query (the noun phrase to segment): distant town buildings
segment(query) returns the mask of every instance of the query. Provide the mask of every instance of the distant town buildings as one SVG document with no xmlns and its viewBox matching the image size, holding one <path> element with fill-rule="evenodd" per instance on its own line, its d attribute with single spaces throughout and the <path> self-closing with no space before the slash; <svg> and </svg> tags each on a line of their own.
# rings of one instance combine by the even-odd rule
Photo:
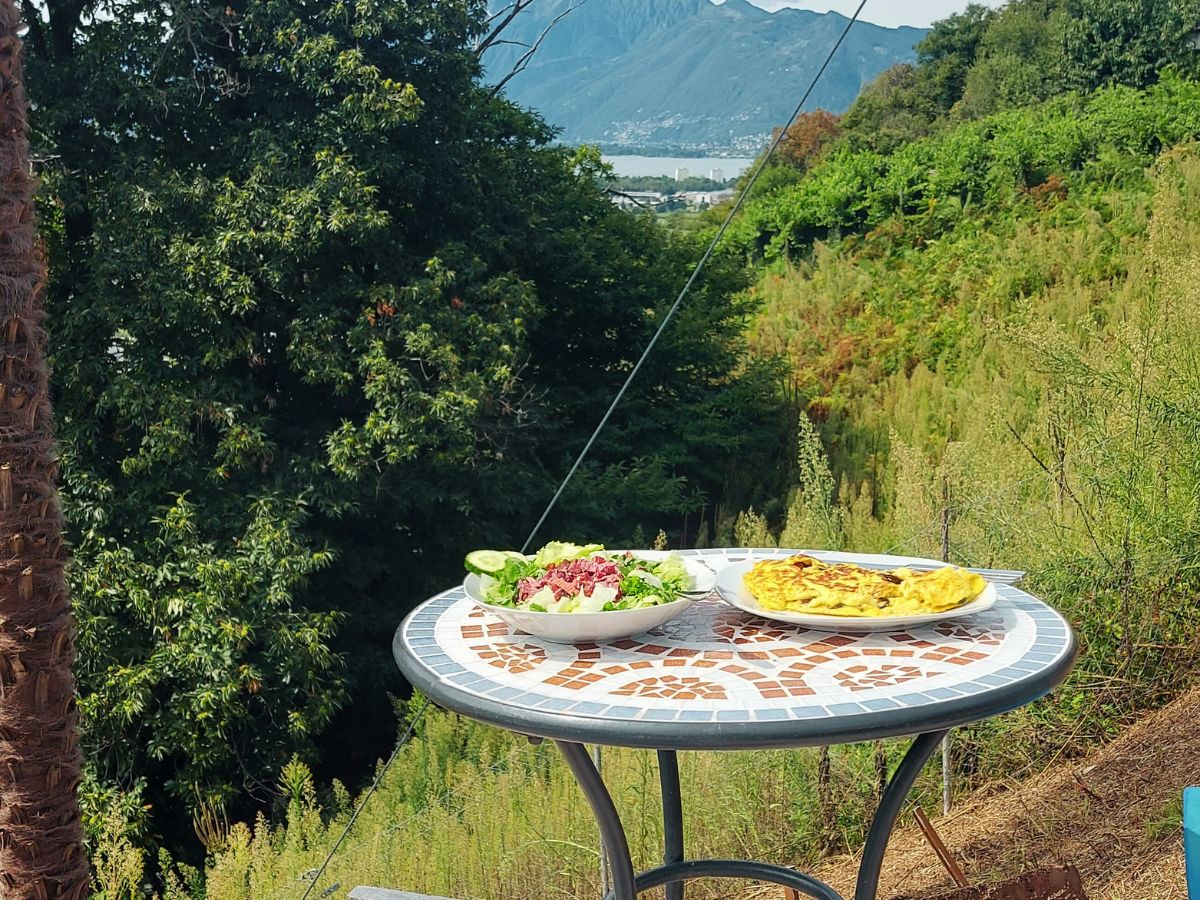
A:
<svg viewBox="0 0 1200 900">
<path fill-rule="evenodd" d="M 715 182 L 722 183 L 725 181 L 724 169 L 720 168 L 712 168 L 709 173 L 709 179 Z"/>
<path fill-rule="evenodd" d="M 649 210 L 663 212 L 683 207 L 700 208 L 710 207 L 734 198 L 736 192 L 733 188 L 715 191 L 690 191 L 667 194 L 655 191 L 613 190 L 609 192 L 612 202 L 620 208 L 635 210 Z"/>
<path fill-rule="evenodd" d="M 611 193 L 611 199 L 619 207 L 630 209 L 654 209 L 668 199 L 664 194 L 654 191 L 618 191 Z"/>
<path fill-rule="evenodd" d="M 683 199 L 689 206 L 699 207 L 712 206 L 733 198 L 736 192 L 733 188 L 716 191 L 699 191 L 685 192 L 674 196 L 678 199 Z"/>
<path fill-rule="evenodd" d="M 689 169 L 685 167 L 680 167 L 675 169 L 675 174 L 674 178 L 676 182 L 681 182 L 690 177 Z"/>
</svg>

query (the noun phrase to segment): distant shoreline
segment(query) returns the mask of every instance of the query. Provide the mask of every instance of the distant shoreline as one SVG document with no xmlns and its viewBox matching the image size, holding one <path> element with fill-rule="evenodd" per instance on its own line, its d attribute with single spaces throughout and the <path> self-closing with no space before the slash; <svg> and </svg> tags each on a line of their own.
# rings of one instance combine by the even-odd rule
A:
<svg viewBox="0 0 1200 900">
<path fill-rule="evenodd" d="M 628 156 L 690 158 L 709 158 L 736 159 L 745 158 L 748 148 L 723 148 L 703 149 L 660 146 L 635 147 L 614 145 L 610 146 L 599 144 L 600 151 L 604 156 Z"/>
<path fill-rule="evenodd" d="M 764 134 L 742 147 L 718 147 L 700 148 L 693 146 L 650 145 L 638 146 L 611 144 L 589 140 L 565 141 L 560 138 L 554 142 L 557 146 L 574 147 L 584 144 L 597 147 L 605 158 L 632 157 L 658 158 L 701 159 L 729 159 L 738 160 L 755 157 L 766 147 L 772 135 Z"/>
<path fill-rule="evenodd" d="M 677 169 L 687 169 L 690 176 L 708 177 L 711 170 L 720 169 L 723 177 L 716 180 L 721 181 L 737 177 L 754 162 L 754 158 L 709 156 L 696 157 L 682 156 L 654 156 L 631 154 L 603 154 L 603 160 L 611 164 L 618 176 L 661 176 L 674 177 Z"/>
</svg>

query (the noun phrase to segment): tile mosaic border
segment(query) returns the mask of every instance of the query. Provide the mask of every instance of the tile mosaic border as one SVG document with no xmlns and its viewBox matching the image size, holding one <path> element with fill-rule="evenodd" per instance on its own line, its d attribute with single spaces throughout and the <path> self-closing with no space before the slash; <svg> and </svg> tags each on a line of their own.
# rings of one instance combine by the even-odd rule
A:
<svg viewBox="0 0 1200 900">
<path fill-rule="evenodd" d="M 838 691 L 827 684 L 821 689 L 766 696 L 720 689 L 720 683 L 704 682 L 687 660 L 671 659 L 668 651 L 685 649 L 668 639 L 590 653 L 596 663 L 618 667 L 648 662 L 646 658 L 630 660 L 635 648 L 657 647 L 653 663 L 636 671 L 647 674 L 643 686 L 628 690 L 588 690 L 595 683 L 607 688 L 606 677 L 587 678 L 596 673 L 579 671 L 579 684 L 571 691 L 529 677 L 534 661 L 552 657 L 559 673 L 567 670 L 580 649 L 544 643 L 524 635 L 510 635 L 504 624 L 483 619 L 478 635 L 499 640 L 481 655 L 465 653 L 461 624 L 474 610 L 461 588 L 450 589 L 422 605 L 405 623 L 399 636 L 406 670 L 411 664 L 424 670 L 422 679 L 452 707 L 455 698 L 471 706 L 505 706 L 505 716 L 518 720 L 525 709 L 565 719 L 604 719 L 615 729 L 649 723 L 670 723 L 691 729 L 719 723 L 772 724 L 844 717 L 896 717 L 897 713 L 910 714 L 915 722 L 943 707 L 984 699 L 991 693 L 1015 694 L 1024 683 L 1042 683 L 1049 671 L 1062 669 L 1066 656 L 1074 654 L 1073 638 L 1066 621 L 1047 605 L 1017 588 L 998 584 L 999 602 L 989 615 L 1006 625 L 996 652 L 984 656 L 995 664 L 979 666 L 971 659 L 962 671 L 971 678 L 943 678 L 914 691 L 919 674 L 885 672 L 871 676 L 879 683 L 857 688 L 854 697 L 829 698 Z M 741 672 L 722 672 L 722 678 L 778 675 L 786 666 L 756 650 L 734 650 Z M 715 569 L 736 560 L 787 555 L 787 550 L 734 550 L 730 551 L 683 551 Z M 911 637 L 936 651 L 945 646 L 961 650 L 964 641 L 929 628 L 912 630 Z M 861 636 L 846 636 L 853 643 L 863 644 L 851 659 L 857 665 L 880 654 Z M 776 652 L 801 640 L 813 645 L 813 631 L 775 641 Z M 678 671 L 688 675 L 674 676 L 664 671 L 670 663 L 679 661 Z M 752 618 L 721 605 L 722 614 Z"/>
</svg>

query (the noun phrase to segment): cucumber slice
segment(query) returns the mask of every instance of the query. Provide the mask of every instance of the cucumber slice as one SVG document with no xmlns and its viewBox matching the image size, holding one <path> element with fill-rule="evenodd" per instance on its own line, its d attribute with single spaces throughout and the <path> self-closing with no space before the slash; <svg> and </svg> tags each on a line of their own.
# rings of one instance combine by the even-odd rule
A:
<svg viewBox="0 0 1200 900">
<path fill-rule="evenodd" d="M 479 550 L 469 553 L 465 558 L 465 567 L 468 572 L 481 575 L 491 575 L 503 570 L 509 558 L 502 551 L 488 550 Z"/>
<path fill-rule="evenodd" d="M 513 558 L 522 560 L 526 560 L 529 558 L 525 555 L 517 551 L 508 550 L 501 551 L 507 558 Z"/>
</svg>

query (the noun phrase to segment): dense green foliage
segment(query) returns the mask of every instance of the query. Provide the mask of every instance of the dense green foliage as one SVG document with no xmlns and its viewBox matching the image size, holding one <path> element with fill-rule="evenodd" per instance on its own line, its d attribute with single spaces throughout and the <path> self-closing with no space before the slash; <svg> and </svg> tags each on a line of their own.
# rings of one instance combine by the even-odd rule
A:
<svg viewBox="0 0 1200 900">
<path fill-rule="evenodd" d="M 972 4 L 965 11 L 938 22 L 917 46 L 917 65 L 903 64 L 892 67 L 863 89 L 842 119 L 841 126 L 852 136 L 856 145 L 884 151 L 892 149 L 904 140 L 928 133 L 937 119 L 948 111 L 960 97 L 980 44 L 996 14 L 986 7 Z"/>
<path fill-rule="evenodd" d="M 959 97 L 930 88 L 937 62 L 925 51 L 918 66 L 883 78 L 842 120 L 842 135 L 807 172 L 778 165 L 736 226 L 736 238 L 751 258 L 769 262 L 758 289 L 765 305 L 751 332 L 754 352 L 791 361 L 793 398 L 818 428 L 800 433 L 792 490 L 738 522 L 738 543 L 849 547 L 937 555 L 946 519 L 954 560 L 985 565 L 1021 565 L 1035 571 L 1033 586 L 1073 617 L 1086 649 L 1074 678 L 1054 699 L 1023 714 L 972 728 L 967 770 L 990 777 L 1044 751 L 1045 738 L 1025 729 L 1033 722 L 1073 737 L 1104 734 L 1192 681 L 1200 649 L 1194 636 L 1196 532 L 1200 528 L 1195 317 L 1200 254 L 1192 225 L 1200 208 L 1200 166 L 1191 147 L 1200 136 L 1200 92 L 1188 39 L 1199 16 L 1186 4 L 1101 3 L 1085 5 L 1016 2 L 986 19 L 981 35 L 964 16 L 936 26 L 925 45 L 973 47 Z M 1047 21 L 1070 25 L 1071 39 L 1056 45 L 1045 38 Z M 1072 77 L 1070 66 L 1101 74 L 1089 82 Z M 1122 54 L 1097 36 L 1121 35 Z M 1010 52 L 1034 63 L 1023 75 Z"/>
<path fill-rule="evenodd" d="M 1077 740 L 1107 735 L 1194 681 L 1200 655 L 1195 629 L 1200 439 L 1200 366 L 1195 338 L 1200 249 L 1193 223 L 1200 209 L 1200 165 L 1193 144 L 1160 157 L 1147 177 L 1139 157 L 1112 151 L 1006 201 L 894 217 L 865 235 L 817 245 L 811 257 L 776 266 L 759 285 L 766 304 L 751 341 L 758 352 L 790 356 L 797 400 L 819 427 L 821 442 L 801 439 L 798 445 L 828 473 L 819 492 L 798 465 L 796 488 L 761 512 L 743 517 L 738 542 L 787 546 L 835 545 L 936 557 L 946 519 L 952 560 L 961 563 L 1029 568 L 1029 586 L 1069 615 L 1082 641 L 1083 654 L 1069 684 L 1032 709 L 967 729 L 961 766 L 975 779 L 1008 774 L 1065 751 Z"/>
<path fill-rule="evenodd" d="M 940 131 L 959 122 L 1043 100 L 1072 90 L 1089 91 L 1116 83 L 1139 88 L 1155 83 L 1168 69 L 1189 77 L 1200 73 L 1200 54 L 1195 39 L 1200 30 L 1200 6 L 1193 0 L 1013 0 L 997 11 L 971 4 L 965 12 L 938 22 L 917 46 L 917 64 L 892 67 L 866 87 L 841 121 L 851 146 L 889 152 L 905 142 Z"/>
<path fill-rule="evenodd" d="M 869 230 L 895 217 L 921 216 L 932 239 L 940 228 L 953 223 L 958 211 L 1003 201 L 1075 170 L 1088 170 L 1089 176 L 1119 178 L 1131 164 L 1148 162 L 1160 148 L 1200 135 L 1200 85 L 1170 75 L 1143 93 L 1120 85 L 1087 96 L 1066 94 L 1035 108 L 1010 110 L 962 125 L 946 133 L 907 142 L 890 153 L 854 149 L 843 142 L 803 179 L 782 179 L 749 203 L 736 229 L 740 242 L 749 251 L 759 250 L 771 257 L 810 248 L 814 240 Z"/>
<path fill-rule="evenodd" d="M 71 521 L 89 776 L 84 793 L 112 885 L 139 868 L 137 847 L 164 837 L 179 851 L 191 826 L 219 847 L 224 821 L 268 806 L 284 770 L 291 827 L 236 832 L 214 864 L 215 885 L 290 884 L 331 835 L 291 754 L 303 755 L 325 775 L 386 750 L 394 723 L 384 690 L 401 687 L 386 649 L 391 629 L 415 599 L 455 578 L 464 549 L 521 542 L 688 274 L 705 231 L 669 230 L 609 203 L 598 153 L 554 147 L 551 127 L 485 88 L 473 46 L 486 27 L 482 0 L 300 4 L 93 4 L 52 0 L 30 30 L 29 78 L 52 278 L 48 291 L 66 506 Z M 1192 2 L 1018 0 L 996 14 L 973 8 L 932 30 L 912 66 L 889 71 L 812 147 L 770 170 L 548 525 L 546 533 L 624 543 L 664 529 L 673 545 L 735 540 L 934 552 L 941 506 L 950 501 L 956 559 L 1031 567 L 1035 586 L 1073 615 L 1088 646 L 1078 679 L 1053 702 L 971 731 L 962 768 L 973 778 L 1037 765 L 1047 753 L 1108 729 L 1183 683 L 1197 653 L 1190 631 L 1198 543 L 1195 318 L 1200 170 L 1187 150 L 1157 155 L 1200 136 L 1200 91 L 1187 50 Z M 808 762 L 788 757 L 781 816 L 810 847 L 814 830 Z M 462 822 L 420 782 L 393 788 L 387 808 L 434 828 Z M 489 751 L 404 772 L 450 783 L 489 761 Z M 568 784 L 536 751 L 525 751 L 521 784 Z M 495 738 L 470 726 L 434 743 L 436 753 Z M 801 428 L 789 445 L 778 385 L 786 382 Z M 852 749 L 840 759 L 851 785 L 865 756 Z M 415 838 L 389 823 L 372 840 Z M 347 792 L 339 787 L 328 807 L 344 817 Z M 573 891 L 580 875 L 547 874 Z"/>
<path fill-rule="evenodd" d="M 94 533 L 80 543 L 76 564 L 76 598 L 81 611 L 80 652 L 89 678 L 80 704 L 90 744 L 89 764 L 102 785 L 93 785 L 88 812 L 99 820 L 120 800 L 103 789 L 119 786 L 155 797 L 162 789 L 195 805 L 225 806 L 244 788 L 230 773 L 261 779 L 276 771 L 283 760 L 329 720 L 341 694 L 336 686 L 340 664 L 329 648 L 340 613 L 306 614 L 294 610 L 293 597 L 309 574 L 328 564 L 330 553 L 305 549 L 296 535 L 297 512 L 265 499 L 253 507 L 246 529 L 224 553 L 201 533 L 197 509 L 182 497 L 153 522 L 157 530 L 139 550 L 99 541 Z M 148 788 L 151 775 L 168 779 L 156 791 Z"/>
<path fill-rule="evenodd" d="M 485 27 L 482 0 L 297 4 L 249 0 L 230 5 L 50 2 L 48 22 L 35 15 L 29 38 L 34 138 L 45 182 L 43 216 L 51 260 L 49 303 L 67 509 L 77 556 L 72 579 L 79 623 L 90 798 L 103 806 L 116 790 L 151 802 L 159 829 L 207 809 L 241 814 L 251 798 L 266 799 L 281 765 L 336 720 L 324 770 L 369 762 L 391 742 L 391 717 L 384 689 L 402 687 L 387 649 L 391 631 L 415 600 L 457 578 L 462 552 L 476 545 L 519 545 L 676 293 L 698 251 L 693 242 L 615 209 L 601 191 L 598 155 L 551 146 L 552 129 L 483 86 L 473 45 Z M 745 271 L 731 253 L 715 261 L 550 522 L 547 531 L 617 541 L 709 516 L 738 480 L 730 460 L 751 467 L 777 427 L 770 365 L 742 365 Z"/>
<path fill-rule="evenodd" d="M 937 555 L 945 517 L 954 562 L 1028 568 L 1028 585 L 1070 616 L 1084 645 L 1079 666 L 1069 683 L 1042 703 L 957 732 L 955 762 L 961 790 L 1001 777 L 1025 775 L 1108 734 L 1194 681 L 1200 656 L 1195 630 L 1200 512 L 1200 363 L 1195 336 L 1200 330 L 1200 241 L 1193 225 L 1200 213 L 1200 85 L 1177 72 L 1126 73 L 1088 93 L 1066 93 L 1065 68 L 1018 89 L 981 95 L 987 65 L 1004 69 L 1003 50 L 1033 39 L 1038 16 L 1068 15 L 1067 7 L 1018 3 L 997 14 L 960 18 L 949 35 L 936 31 L 910 79 L 920 90 L 880 103 L 881 119 L 867 126 L 847 115 L 843 133 L 813 162 L 772 168 L 734 230 L 736 245 L 764 270 L 753 291 L 763 304 L 750 329 L 750 349 L 759 358 L 788 360 L 791 396 L 802 415 L 787 471 L 791 487 L 716 538 L 743 545 L 818 546 Z M 575 833 L 575 797 L 561 793 L 561 768 L 514 767 L 478 750 L 482 737 L 469 725 L 456 740 L 470 762 L 433 780 L 448 791 L 428 806 L 397 784 L 384 789 L 382 806 L 402 810 L 406 839 L 393 836 L 388 815 L 355 834 L 372 859 L 345 857 L 338 878 L 374 877 L 428 890 L 515 895 L 550 885 L 578 893 L 592 857 L 559 848 L 550 867 L 530 851 L 498 853 L 496 844 L 541 848 L 547 820 L 494 804 L 471 803 L 481 781 L 537 797 L 558 813 L 555 834 L 592 847 L 594 835 Z M 732 810 L 738 849 L 752 847 L 778 806 L 790 826 L 779 834 L 804 840 L 783 850 L 800 863 L 830 838 L 813 803 L 814 759 L 785 753 L 748 773 L 734 756 L 701 756 L 693 791 L 704 807 Z M 236 896 L 247 885 L 280 886 L 318 855 L 296 849 L 330 840 L 311 806 L 305 825 L 298 814 L 276 829 L 239 830 L 209 864 L 212 896 Z M 652 853 L 656 813 L 637 785 L 645 772 L 623 755 L 612 772 L 625 819 Z M 856 787 L 834 844 L 859 838 L 853 827 L 868 798 L 867 750 L 854 746 L 834 752 L 834 772 Z M 408 839 L 444 852 L 472 840 L 473 864 L 421 867 L 400 858 Z M 914 117 L 885 142 L 862 141 L 862 134 L 905 111 Z M 925 68 L 940 64 L 952 89 L 931 101 Z M 1129 3 L 1094 6 L 1117 22 Z M 748 785 L 756 802 L 740 802 L 728 786 Z"/>
<path fill-rule="evenodd" d="M 1196 40 L 1200 32 L 1200 4 L 1195 0 L 1066 0 L 1065 8 L 1069 15 L 1063 47 L 1063 73 L 1071 87 L 1089 89 L 1114 82 L 1140 87 L 1152 83 L 1169 67 L 1181 73 L 1194 74 L 1200 72 L 1200 48 Z"/>
</svg>

